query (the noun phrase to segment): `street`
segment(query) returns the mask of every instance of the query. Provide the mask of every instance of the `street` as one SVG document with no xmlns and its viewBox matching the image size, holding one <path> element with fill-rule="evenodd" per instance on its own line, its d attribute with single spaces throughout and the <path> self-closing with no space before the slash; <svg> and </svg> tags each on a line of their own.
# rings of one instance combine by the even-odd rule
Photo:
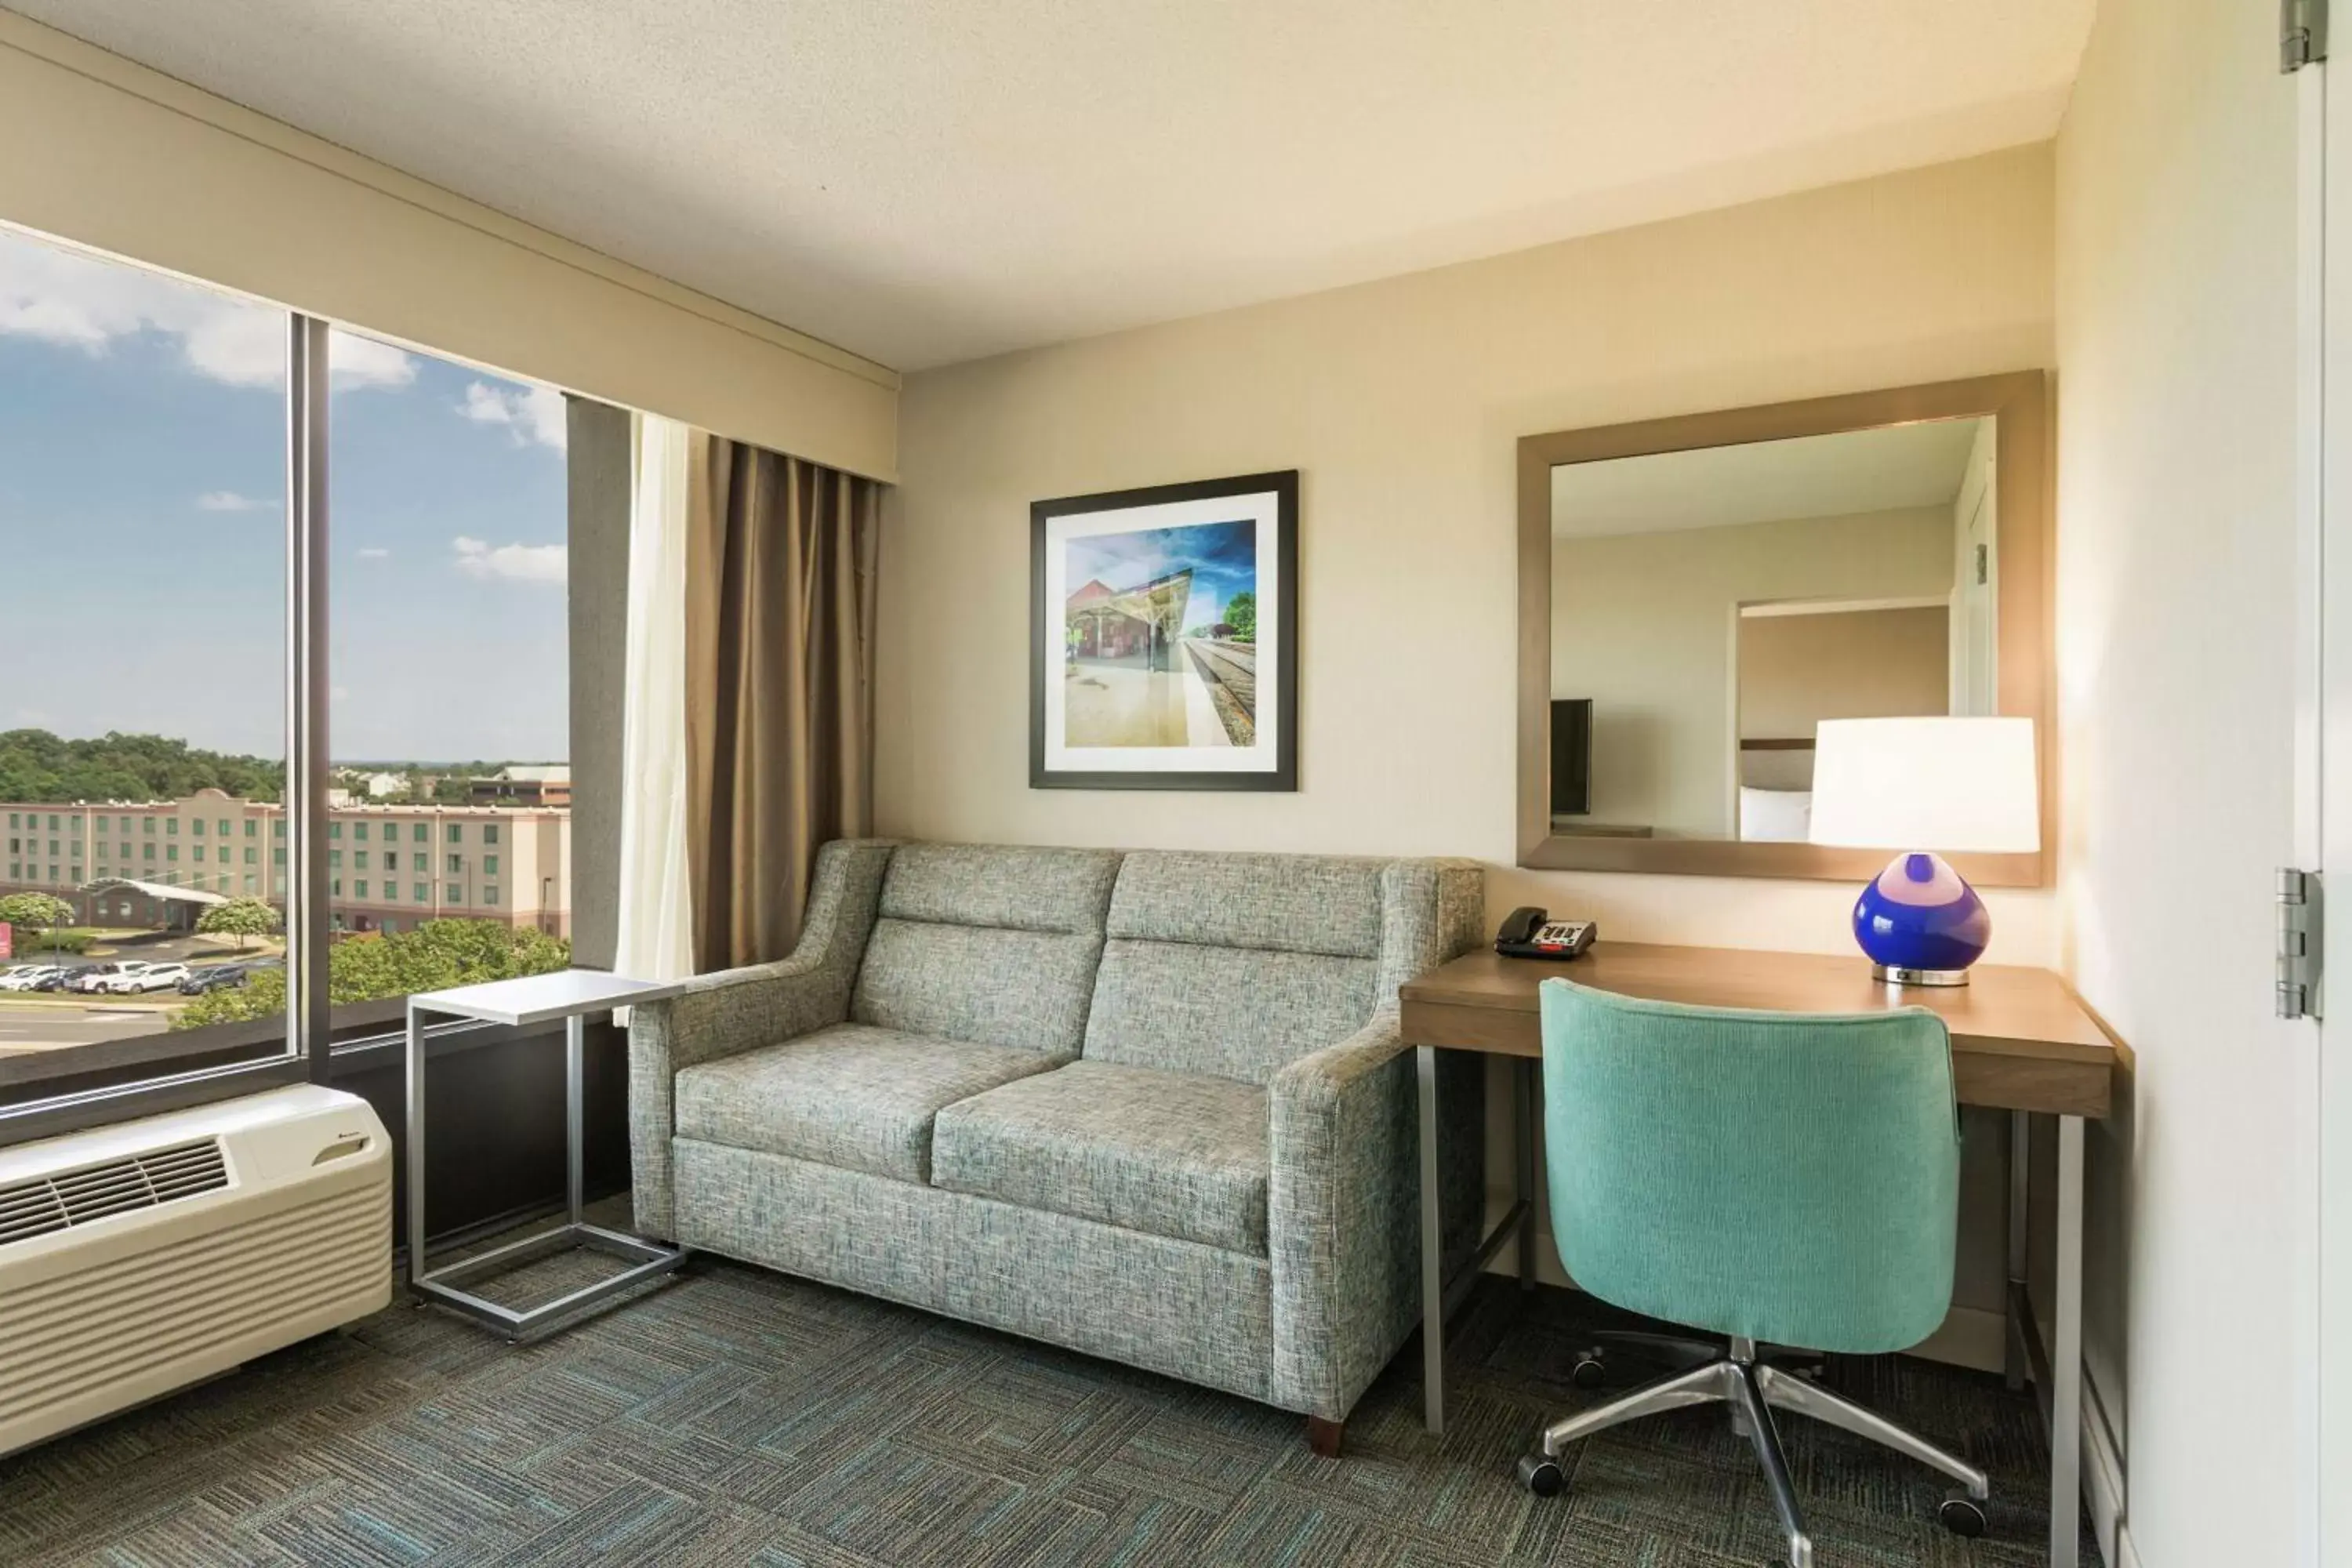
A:
<svg viewBox="0 0 2352 1568">
<path fill-rule="evenodd" d="M 0 993 L 0 1057 L 100 1042 L 163 1030 L 169 1026 L 170 1011 L 166 1006 L 126 1005 L 93 998 L 87 1005 L 56 1000 L 16 1001 Z"/>
</svg>

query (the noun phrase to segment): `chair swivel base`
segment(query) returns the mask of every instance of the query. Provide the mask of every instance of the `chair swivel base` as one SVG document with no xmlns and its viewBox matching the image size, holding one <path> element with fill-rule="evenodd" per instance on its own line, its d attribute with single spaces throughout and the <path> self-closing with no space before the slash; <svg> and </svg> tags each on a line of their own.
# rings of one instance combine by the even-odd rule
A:
<svg viewBox="0 0 2352 1568">
<path fill-rule="evenodd" d="M 1812 1549 L 1771 1412 L 1790 1411 L 1828 1423 L 1921 1461 L 1960 1482 L 1965 1493 L 1947 1497 L 1939 1511 L 1940 1521 L 1956 1535 L 1980 1536 L 1986 1522 L 1980 1504 L 1990 1494 L 1985 1472 L 1867 1409 L 1759 1358 L 1754 1342 L 1735 1338 L 1727 1348 L 1708 1347 L 1706 1359 L 1666 1374 L 1609 1403 L 1557 1422 L 1543 1431 L 1540 1451 L 1520 1459 L 1518 1477 L 1530 1490 L 1547 1497 L 1563 1490 L 1566 1478 L 1558 1458 L 1570 1444 L 1629 1421 L 1693 1405 L 1728 1405 L 1735 1428 L 1752 1442 L 1788 1538 L 1789 1568 L 1812 1568 Z M 1697 1343 L 1645 1336 L 1636 1342 L 1655 1352 Z M 1578 1372 L 1596 1363 L 1590 1355 L 1579 1363 Z"/>
</svg>

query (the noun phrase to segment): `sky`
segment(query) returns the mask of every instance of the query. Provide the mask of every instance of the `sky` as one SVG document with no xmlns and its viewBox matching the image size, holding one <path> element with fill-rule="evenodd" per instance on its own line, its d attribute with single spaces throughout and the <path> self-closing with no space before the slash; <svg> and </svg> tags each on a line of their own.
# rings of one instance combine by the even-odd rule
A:
<svg viewBox="0 0 2352 1568">
<path fill-rule="evenodd" d="M 1255 522 L 1244 520 L 1080 537 L 1069 541 L 1066 578 L 1074 589 L 1092 578 L 1115 590 L 1128 590 L 1188 565 L 1194 571 L 1181 631 L 1190 632 L 1217 623 L 1232 594 L 1255 590 Z"/>
<path fill-rule="evenodd" d="M 118 731 L 176 736 L 200 747 L 274 757 L 283 754 L 285 311 L 0 228 L 0 729 L 34 727 L 77 738 Z M 338 761 L 567 760 L 564 405 L 560 393 L 339 330 L 331 341 L 329 434 L 331 755 Z"/>
</svg>

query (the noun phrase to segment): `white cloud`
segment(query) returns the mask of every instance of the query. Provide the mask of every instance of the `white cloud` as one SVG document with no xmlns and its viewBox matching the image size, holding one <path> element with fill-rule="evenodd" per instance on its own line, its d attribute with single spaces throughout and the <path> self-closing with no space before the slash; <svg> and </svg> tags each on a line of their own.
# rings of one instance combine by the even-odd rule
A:
<svg viewBox="0 0 2352 1568">
<path fill-rule="evenodd" d="M 508 427 L 516 445 L 536 442 L 560 451 L 566 447 L 566 411 L 562 394 L 551 387 L 539 384 L 500 387 L 478 380 L 467 386 L 465 401 L 457 409 L 467 420 Z"/>
<path fill-rule="evenodd" d="M 276 387 L 283 384 L 287 342 L 286 313 L 270 306 L 124 263 L 100 258 L 19 235 L 0 233 L 0 335 L 26 336 L 102 357 L 117 341 L 150 331 L 176 339 L 186 367 L 212 380 L 233 386 Z M 415 378 L 415 358 L 391 345 L 336 331 L 330 361 L 337 386 L 404 386 Z"/>
<path fill-rule="evenodd" d="M 391 552 L 386 547 L 362 547 L 356 552 L 361 559 L 378 560 L 388 558 Z"/>
<path fill-rule="evenodd" d="M 242 512 L 275 509 L 278 503 L 273 500 L 257 499 L 230 490 L 216 490 L 201 494 L 194 502 L 198 510 L 209 512 Z"/>
<path fill-rule="evenodd" d="M 562 585 L 567 581 L 567 552 L 563 544 L 530 545 L 513 543 L 494 547 L 482 540 L 461 536 L 453 539 L 454 564 L 463 574 L 482 580 L 497 579 Z"/>
</svg>

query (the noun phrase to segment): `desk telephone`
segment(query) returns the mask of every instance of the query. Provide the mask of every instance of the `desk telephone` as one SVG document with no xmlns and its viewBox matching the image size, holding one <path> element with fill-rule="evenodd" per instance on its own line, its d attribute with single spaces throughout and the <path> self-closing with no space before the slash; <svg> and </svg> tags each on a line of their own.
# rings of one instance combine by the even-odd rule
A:
<svg viewBox="0 0 2352 1568">
<path fill-rule="evenodd" d="M 1566 961 L 1575 959 L 1586 952 L 1597 936 L 1596 921 L 1551 921 L 1544 909 L 1524 906 L 1513 911 L 1501 925 L 1495 942 L 1496 951 L 1503 955 Z"/>
</svg>

